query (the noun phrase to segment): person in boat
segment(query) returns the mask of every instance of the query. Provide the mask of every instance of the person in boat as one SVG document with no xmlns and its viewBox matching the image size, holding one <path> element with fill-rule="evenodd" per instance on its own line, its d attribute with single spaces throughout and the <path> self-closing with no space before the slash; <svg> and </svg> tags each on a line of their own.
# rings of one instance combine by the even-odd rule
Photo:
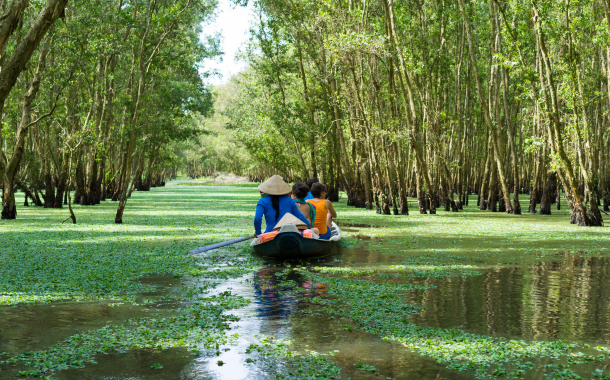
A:
<svg viewBox="0 0 610 380">
<path fill-rule="evenodd" d="M 283 226 L 287 225 L 291 225 L 295 227 L 298 231 L 304 238 L 313 239 L 319 239 L 319 234 L 317 233 L 318 229 L 310 229 L 307 224 L 292 214 L 287 212 L 275 226 L 272 231 L 264 233 L 258 236 L 255 244 L 265 243 L 269 241 L 274 240 L 281 230 Z M 289 232 L 295 232 L 293 230 Z"/>
<path fill-rule="evenodd" d="M 312 185 L 319 182 L 318 178 L 311 178 L 306 181 L 306 185 L 308 188 L 309 189 L 311 189 Z M 308 194 L 307 195 L 304 199 L 306 201 L 314 198 L 311 192 L 308 190 Z"/>
<path fill-rule="evenodd" d="M 283 226 L 288 225 L 294 225 L 298 230 L 301 235 L 306 238 L 313 239 L 319 239 L 318 229 L 312 229 L 308 228 L 308 225 L 304 223 L 299 219 L 290 213 L 286 213 L 273 229 L 273 232 L 266 234 L 261 235 L 265 238 L 265 235 L 271 235 L 265 239 L 273 239 L 280 231 Z M 271 234 L 275 233 L 275 235 Z"/>
<path fill-rule="evenodd" d="M 296 204 L 289 195 L 291 194 L 291 187 L 278 175 L 274 175 L 257 187 L 262 197 L 257 203 L 254 221 L 255 232 L 258 237 L 262 234 L 262 221 L 264 216 L 266 224 L 266 228 L 265 233 L 271 232 L 279 220 L 287 213 L 291 213 L 308 226 L 309 221 L 299 210 Z"/>
<path fill-rule="evenodd" d="M 314 231 L 314 233 L 319 234 L 319 230 L 313 226 L 313 222 L 316 217 L 316 210 L 315 206 L 305 201 L 308 194 L 310 195 L 309 188 L 304 182 L 298 182 L 293 185 L 292 190 L 292 196 L 299 210 L 309 221 L 308 227 Z"/>
<path fill-rule="evenodd" d="M 337 214 L 331 202 L 325 198 L 327 190 L 325 185 L 319 182 L 312 184 L 311 192 L 314 198 L 306 201 L 315 206 L 316 210 L 316 215 L 313 226 L 319 230 L 320 239 L 328 240 L 331 236 L 332 219 L 337 217 Z"/>
</svg>

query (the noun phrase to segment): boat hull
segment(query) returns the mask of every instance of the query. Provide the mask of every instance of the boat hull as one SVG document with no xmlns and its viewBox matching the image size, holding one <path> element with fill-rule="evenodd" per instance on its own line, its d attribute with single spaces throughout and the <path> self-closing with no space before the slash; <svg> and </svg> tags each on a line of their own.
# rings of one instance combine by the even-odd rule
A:
<svg viewBox="0 0 610 380">
<path fill-rule="evenodd" d="M 334 223 L 332 228 L 336 228 L 338 232 L 338 239 L 326 240 L 304 238 L 300 233 L 294 232 L 281 232 L 272 240 L 267 242 L 253 245 L 254 250 L 256 254 L 263 257 L 281 260 L 300 259 L 307 259 L 325 256 L 333 253 L 336 244 L 340 239 L 340 232 Z"/>
</svg>

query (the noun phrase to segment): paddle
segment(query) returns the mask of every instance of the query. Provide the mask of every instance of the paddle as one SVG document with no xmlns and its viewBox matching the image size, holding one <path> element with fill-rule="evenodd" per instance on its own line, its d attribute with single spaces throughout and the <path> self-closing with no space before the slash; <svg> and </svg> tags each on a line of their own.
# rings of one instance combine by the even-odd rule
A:
<svg viewBox="0 0 610 380">
<path fill-rule="evenodd" d="M 203 247 L 201 247 L 191 250 L 190 253 L 194 255 L 195 254 L 203 253 L 204 252 L 215 249 L 230 245 L 251 239 L 256 238 L 256 234 L 251 236 L 245 237 L 228 241 L 223 242 Z"/>
</svg>

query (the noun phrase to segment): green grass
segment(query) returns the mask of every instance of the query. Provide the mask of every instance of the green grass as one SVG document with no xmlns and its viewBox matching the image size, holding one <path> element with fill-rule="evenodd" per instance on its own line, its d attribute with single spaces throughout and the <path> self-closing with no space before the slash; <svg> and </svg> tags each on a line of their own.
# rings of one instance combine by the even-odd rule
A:
<svg viewBox="0 0 610 380">
<path fill-rule="evenodd" d="M 229 333 L 227 323 L 235 319 L 227 312 L 248 303 L 238 294 L 227 293 L 211 297 L 206 292 L 225 279 L 234 278 L 253 271 L 262 264 L 243 244 L 196 257 L 187 254 L 190 249 L 251 234 L 254 209 L 259 196 L 252 183 L 239 186 L 206 186 L 190 183 L 173 184 L 144 193 L 135 192 L 127 205 L 122 225 L 113 224 L 117 204 L 109 201 L 93 207 L 74 206 L 78 224 L 61 223 L 68 215 L 67 210 L 18 207 L 18 220 L 0 222 L 0 305 L 36 304 L 60 301 L 104 300 L 148 305 L 167 301 L 168 297 L 179 301 L 180 306 L 68 337 L 42 351 L 10 352 L 0 357 L 0 368 L 19 368 L 23 375 L 49 376 L 63 369 L 83 366 L 94 361 L 96 356 L 110 351 L 183 347 L 193 351 L 212 350 L 239 338 Z M 570 225 L 567 211 L 554 211 L 552 216 L 529 215 L 518 216 L 478 211 L 472 204 L 459 213 L 439 211 L 438 215 L 383 216 L 370 211 L 348 207 L 343 200 L 336 206 L 341 223 L 366 224 L 372 227 L 344 227 L 344 247 L 362 247 L 385 258 L 377 262 L 358 261 L 357 255 L 337 260 L 337 267 L 306 264 L 297 270 L 311 280 L 326 283 L 332 297 L 311 299 L 329 319 L 342 318 L 355 328 L 375 334 L 381 339 L 398 342 L 455 370 L 468 371 L 482 378 L 499 376 L 517 378 L 531 372 L 541 358 L 558 358 L 555 367 L 544 367 L 551 378 L 568 378 L 570 369 L 561 365 L 584 363 L 608 364 L 603 346 L 597 350 L 569 342 L 514 341 L 474 334 L 454 329 L 423 328 L 410 323 L 405 317 L 420 311 L 404 294 L 434 288 L 433 281 L 449 281 L 453 278 L 479 275 L 484 268 L 499 266 L 522 266 L 556 259 L 558 252 L 586 256 L 602 256 L 610 253 L 610 228 L 584 228 Z M 284 345 L 278 347 L 265 343 L 264 351 L 272 351 L 298 367 L 292 373 L 297 378 L 310 370 L 318 376 L 326 371 L 329 377 L 340 376 L 332 356 L 304 356 L 296 362 Z M 137 279 L 159 273 L 171 274 L 183 285 L 169 296 Z M 374 367 L 361 363 L 358 372 L 375 372 Z M 600 378 L 606 374 L 598 372 L 594 375 Z M 196 277 L 200 282 L 186 281 Z"/>
<path fill-rule="evenodd" d="M 250 190 L 235 190 L 235 194 L 227 194 L 227 189 L 217 188 L 196 189 L 167 187 L 148 193 L 135 193 L 129 201 L 122 225 L 113 224 L 113 217 L 117 204 L 109 201 L 94 207 L 75 207 L 78 224 L 61 223 L 68 215 L 67 209 L 61 210 L 19 207 L 17 220 L 0 222 L 0 304 L 37 303 L 64 299 L 117 299 L 134 301 L 139 293 L 147 290 L 146 286 L 133 280 L 147 274 L 170 273 L 177 276 L 202 274 L 203 270 L 197 265 L 198 259 L 186 254 L 192 248 L 250 234 L 248 202 L 255 199 Z"/>
</svg>

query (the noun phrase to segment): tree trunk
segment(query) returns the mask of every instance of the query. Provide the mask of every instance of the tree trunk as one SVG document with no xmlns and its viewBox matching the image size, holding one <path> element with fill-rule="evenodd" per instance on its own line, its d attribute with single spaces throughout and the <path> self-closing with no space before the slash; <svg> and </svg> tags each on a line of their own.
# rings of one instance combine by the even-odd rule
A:
<svg viewBox="0 0 610 380">
<path fill-rule="evenodd" d="M 5 102 L 16 82 L 19 76 L 26 66 L 35 50 L 38 46 L 40 42 L 57 18 L 63 17 L 65 6 L 68 0 L 47 0 L 44 6 L 38 15 L 34 20 L 26 34 L 17 44 L 7 61 L 3 64 L 0 73 L 0 115 L 2 114 Z M 3 16 L 2 24 L 0 26 L 0 48 L 3 50 L 10 32 L 5 32 L 5 26 L 9 30 L 13 29 L 15 24 L 27 5 L 27 1 L 16 1 L 10 4 L 9 10 Z M 4 18 L 8 12 L 12 12 L 6 20 L 6 24 Z"/>
<path fill-rule="evenodd" d="M 6 9 L 0 20 L 0 56 L 3 56 L 10 36 L 18 26 L 23 19 L 24 10 L 29 6 L 29 0 L 13 0 Z"/>
<path fill-rule="evenodd" d="M 76 158 L 75 173 L 74 182 L 76 188 L 74 198 L 74 203 L 79 204 L 84 206 L 89 205 L 88 200 L 86 194 L 86 182 L 84 164 L 83 159 L 84 155 L 81 150 L 81 152 L 75 152 L 77 159 Z"/>
<path fill-rule="evenodd" d="M 365 208 L 368 210 L 372 210 L 372 201 L 371 197 L 372 197 L 371 185 L 370 176 L 368 172 L 368 164 L 366 163 L 361 166 L 361 175 L 363 179 L 365 190 Z"/>
<path fill-rule="evenodd" d="M 121 187 L 120 194 L 119 204 L 115 218 L 115 223 L 120 225 L 123 221 L 122 218 L 127 200 L 128 188 L 130 180 L 131 172 L 132 161 L 133 161 L 132 157 L 135 146 L 135 133 L 133 130 L 130 134 L 129 138 L 127 151 L 125 153 L 125 166 L 122 174 L 123 182 L 120 186 Z"/>
<path fill-rule="evenodd" d="M 535 214 L 536 212 L 536 207 L 538 200 L 540 196 L 539 192 L 540 184 L 540 167 L 542 164 L 541 162 L 538 166 L 538 168 L 535 172 L 534 182 L 532 187 L 531 190 L 530 196 L 529 213 Z"/>
<path fill-rule="evenodd" d="M 385 215 L 391 215 L 388 199 L 385 193 L 382 190 L 381 195 L 381 205 L 382 213 Z"/>
<path fill-rule="evenodd" d="M 36 201 L 36 196 L 34 195 L 29 187 L 18 179 L 17 180 L 16 178 L 15 183 L 21 190 L 25 195 L 25 201 L 24 206 L 28 206 L 27 202 L 28 198 L 28 197 L 33 200 L 31 201 L 34 202 L 34 205 L 37 206 Z"/>
<path fill-rule="evenodd" d="M 422 188 L 422 185 L 421 174 L 418 169 L 417 162 L 415 162 L 415 167 L 416 189 L 416 193 L 420 214 L 427 214 L 426 207 L 426 200 L 425 193 Z"/>
<path fill-rule="evenodd" d="M 565 151 L 560 129 L 561 125 L 559 114 L 559 103 L 557 99 L 557 93 L 554 80 L 553 72 L 546 47 L 545 41 L 542 35 L 541 27 L 541 20 L 536 7 L 535 3 L 531 3 L 531 8 L 535 16 L 534 20 L 536 24 L 535 28 L 537 44 L 540 54 L 539 60 L 542 66 L 539 72 L 540 84 L 544 91 L 545 103 L 549 120 L 547 124 L 552 151 L 556 155 L 563 166 L 563 170 L 565 175 L 564 188 L 570 194 L 568 198 L 573 208 L 572 221 L 581 226 L 592 226 L 591 220 L 588 214 L 579 191 L 578 184 L 571 161 Z"/>
<path fill-rule="evenodd" d="M 92 205 L 99 204 L 100 195 L 99 193 L 98 178 L 98 174 L 99 164 L 97 158 L 97 149 L 93 149 L 93 152 L 90 157 L 91 162 L 88 166 L 88 170 L 86 190 L 87 192 L 86 196 L 88 205 Z"/>
<path fill-rule="evenodd" d="M 497 170 L 496 166 L 492 166 L 492 171 L 490 177 L 490 184 L 489 191 L 488 202 L 487 208 L 492 212 L 498 212 L 497 206 L 498 200 L 498 189 Z"/>
<path fill-rule="evenodd" d="M 67 190 L 66 189 L 66 182 L 65 177 L 64 179 L 62 175 L 62 178 L 59 179 L 57 184 L 56 195 L 53 207 L 56 208 L 63 208 L 63 206 L 62 201 L 64 197 L 64 194 Z"/>
<path fill-rule="evenodd" d="M 469 48 L 469 54 L 476 86 L 477 97 L 481 106 L 483 115 L 487 126 L 490 132 L 493 149 L 493 157 L 496 163 L 498 176 L 502 191 L 507 213 L 513 213 L 513 209 L 510 198 L 510 194 L 504 171 L 504 164 L 500 155 L 498 131 L 495 129 L 500 128 L 492 122 L 488 103 L 482 89 L 481 80 L 479 76 L 477 63 L 470 29 L 463 3 L 463 0 L 459 0 L 459 4 L 461 11 Z"/>
<path fill-rule="evenodd" d="M 422 150 L 418 142 L 418 124 L 416 120 L 415 103 L 413 97 L 413 90 L 411 84 L 411 80 L 406 68 L 406 64 L 401 45 L 396 31 L 393 4 L 393 0 L 386 0 L 384 3 L 387 13 L 389 37 L 398 55 L 400 65 L 399 74 L 399 85 L 404 103 L 405 113 L 405 118 L 407 122 L 407 131 L 409 135 L 409 143 L 415 155 L 418 166 L 418 171 L 420 171 L 424 181 L 430 202 L 430 214 L 436 214 L 436 209 L 437 195 L 427 163 Z"/>
<path fill-rule="evenodd" d="M 45 166 L 45 190 L 44 201 L 45 199 L 44 208 L 53 208 L 55 203 L 55 191 L 53 178 L 49 167 L 47 163 Z"/>
<path fill-rule="evenodd" d="M 14 186 L 20 163 L 24 153 L 25 142 L 31 119 L 31 105 L 37 94 L 39 89 L 41 78 L 41 73 L 44 68 L 49 50 L 48 45 L 41 50 L 38 67 L 23 101 L 21 120 L 17 130 L 15 145 L 13 149 L 13 153 L 4 170 L 3 183 L 2 211 L 1 216 L 2 219 L 15 219 L 17 215 L 14 192 Z M 0 74 L 0 80 L 4 76 L 4 66 Z M 0 83 L 0 89 L 4 85 Z M 0 109 L 0 115 L 2 114 Z"/>
<path fill-rule="evenodd" d="M 553 199 L 556 195 L 557 185 L 557 176 L 556 171 L 548 174 L 546 183 L 543 190 L 540 205 L 540 215 L 551 215 L 551 206 Z"/>
<path fill-rule="evenodd" d="M 492 164 L 491 163 L 491 156 L 493 152 L 491 144 L 488 144 L 487 155 L 484 170 L 483 176 L 481 181 L 481 185 L 479 189 L 478 196 L 479 201 L 478 204 L 481 211 L 487 210 L 488 204 L 487 206 L 487 202 L 486 193 L 488 192 L 488 188 L 490 180 L 491 168 Z"/>
</svg>

